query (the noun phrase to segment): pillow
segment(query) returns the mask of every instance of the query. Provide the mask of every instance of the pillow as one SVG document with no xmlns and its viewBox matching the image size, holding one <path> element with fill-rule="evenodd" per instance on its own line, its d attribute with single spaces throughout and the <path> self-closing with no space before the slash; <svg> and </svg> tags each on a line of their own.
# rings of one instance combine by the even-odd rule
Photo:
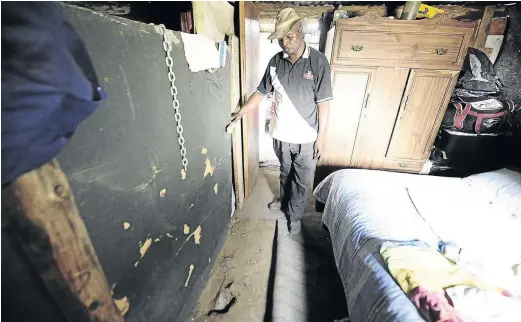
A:
<svg viewBox="0 0 521 322">
<path fill-rule="evenodd" d="M 521 216 L 521 173 L 504 168 L 499 170 L 477 174 L 464 178 L 463 181 L 470 185 L 478 194 L 490 201 L 497 204 L 498 203 L 514 212 L 512 215 Z"/>
</svg>

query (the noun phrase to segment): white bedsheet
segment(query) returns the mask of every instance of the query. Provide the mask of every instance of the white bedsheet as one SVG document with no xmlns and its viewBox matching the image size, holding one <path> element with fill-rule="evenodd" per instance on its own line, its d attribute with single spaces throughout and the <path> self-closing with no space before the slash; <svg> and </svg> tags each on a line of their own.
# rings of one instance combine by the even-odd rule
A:
<svg viewBox="0 0 521 322">
<path fill-rule="evenodd" d="M 314 191 L 315 198 L 326 204 L 323 219 L 331 234 L 336 264 L 343 282 L 352 321 L 423 321 L 415 308 L 389 274 L 379 252 L 382 242 L 389 240 L 403 241 L 422 240 L 436 248 L 440 240 L 454 242 L 463 248 L 462 258 L 474 263 L 477 270 L 499 283 L 519 283 L 509 287 L 521 289 L 519 279 L 513 279 L 512 266 L 521 262 L 521 215 L 509 213 L 499 199 L 485 197 L 463 179 L 403 174 L 370 170 L 343 170 L 330 175 Z"/>
</svg>

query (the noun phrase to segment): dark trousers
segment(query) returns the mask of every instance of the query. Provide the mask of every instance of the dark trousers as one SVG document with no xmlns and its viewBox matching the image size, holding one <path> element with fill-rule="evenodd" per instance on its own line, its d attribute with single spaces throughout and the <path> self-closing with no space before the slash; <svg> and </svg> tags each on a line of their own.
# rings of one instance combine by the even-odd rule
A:
<svg viewBox="0 0 521 322">
<path fill-rule="evenodd" d="M 314 151 L 314 143 L 300 144 L 294 144 L 273 140 L 274 148 L 276 154 L 280 162 L 280 197 L 283 211 L 288 215 L 291 221 L 300 220 L 306 208 L 307 200 L 309 189 L 313 181 L 316 165 L 316 161 L 313 157 Z"/>
</svg>

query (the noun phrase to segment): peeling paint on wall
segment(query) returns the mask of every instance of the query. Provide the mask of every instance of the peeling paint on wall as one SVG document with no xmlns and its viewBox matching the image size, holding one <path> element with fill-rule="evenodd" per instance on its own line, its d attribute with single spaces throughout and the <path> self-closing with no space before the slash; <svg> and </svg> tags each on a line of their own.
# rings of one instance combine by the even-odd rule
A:
<svg viewBox="0 0 521 322">
<path fill-rule="evenodd" d="M 183 230 L 185 235 L 189 234 L 190 232 L 190 227 L 186 224 L 184 224 L 184 228 Z"/>
<path fill-rule="evenodd" d="M 173 237 L 170 233 L 166 233 L 166 236 L 170 238 L 174 238 Z"/>
<path fill-rule="evenodd" d="M 185 283 L 185 287 L 187 287 L 192 274 L 195 267 L 192 263 L 190 266 L 190 267 L 188 276 Z"/>
<path fill-rule="evenodd" d="M 208 151 L 209 150 L 205 147 L 203 147 L 201 153 L 201 154 L 206 155 Z"/>
<path fill-rule="evenodd" d="M 152 240 L 151 238 L 147 238 L 145 242 L 140 248 L 140 255 L 142 259 L 146 253 L 151 245 L 152 244 Z"/>
<path fill-rule="evenodd" d="M 163 197 L 166 195 L 166 189 L 162 189 L 160 192 L 160 197 L 164 198 Z"/>
<path fill-rule="evenodd" d="M 215 168 L 211 166 L 211 161 L 207 158 L 205 162 L 206 167 L 205 168 L 204 177 L 206 177 L 209 173 L 212 177 L 215 170 Z"/>
<path fill-rule="evenodd" d="M 218 184 L 217 182 L 214 186 L 214 193 L 217 194 L 218 194 Z"/>
<path fill-rule="evenodd" d="M 193 235 L 195 244 L 199 245 L 201 244 L 200 239 L 201 241 L 201 233 L 202 229 L 200 225 L 199 225 L 196 230 L 189 235 L 183 243 L 179 249 L 176 254 L 177 257 L 179 253 L 180 253 L 184 246 L 190 239 Z M 185 223 L 185 235 L 187 232 L 186 227 L 188 227 Z"/>
<path fill-rule="evenodd" d="M 182 180 L 186 179 L 186 177 L 187 173 L 186 173 L 185 169 L 181 169 L 181 178 Z"/>
<path fill-rule="evenodd" d="M 130 223 L 126 222 L 124 222 L 123 225 L 124 230 L 128 230 L 131 226 Z"/>
<path fill-rule="evenodd" d="M 194 238 L 195 244 L 200 244 L 201 234 L 201 226 L 198 226 L 196 230 L 190 235 L 192 236 L 193 234 Z M 188 240 L 190 237 L 189 235 Z"/>
<path fill-rule="evenodd" d="M 130 305 L 127 297 L 126 296 L 120 299 L 114 299 L 114 302 L 120 313 L 123 316 L 127 313 L 130 307 Z"/>
</svg>

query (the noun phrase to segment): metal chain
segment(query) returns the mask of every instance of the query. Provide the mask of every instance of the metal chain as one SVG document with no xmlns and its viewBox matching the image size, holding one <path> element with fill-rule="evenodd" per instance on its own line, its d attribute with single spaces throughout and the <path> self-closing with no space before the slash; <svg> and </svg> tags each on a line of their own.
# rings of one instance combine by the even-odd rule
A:
<svg viewBox="0 0 521 322">
<path fill-rule="evenodd" d="M 171 94 L 173 98 L 172 105 L 175 112 L 174 117 L 177 124 L 176 128 L 178 135 L 178 142 L 181 148 L 180 153 L 182 160 L 182 165 L 185 171 L 187 170 L 188 162 L 186 156 L 185 139 L 183 135 L 183 127 L 181 123 L 182 117 L 179 109 L 180 105 L 179 101 L 177 98 L 178 91 L 175 82 L 176 78 L 175 74 L 173 70 L 173 60 L 171 56 L 172 44 L 167 40 L 166 27 L 162 23 L 159 27 L 160 34 L 164 35 L 163 36 L 163 47 L 166 53 L 165 61 L 168 68 L 168 78 L 171 84 L 170 89 Z"/>
</svg>

